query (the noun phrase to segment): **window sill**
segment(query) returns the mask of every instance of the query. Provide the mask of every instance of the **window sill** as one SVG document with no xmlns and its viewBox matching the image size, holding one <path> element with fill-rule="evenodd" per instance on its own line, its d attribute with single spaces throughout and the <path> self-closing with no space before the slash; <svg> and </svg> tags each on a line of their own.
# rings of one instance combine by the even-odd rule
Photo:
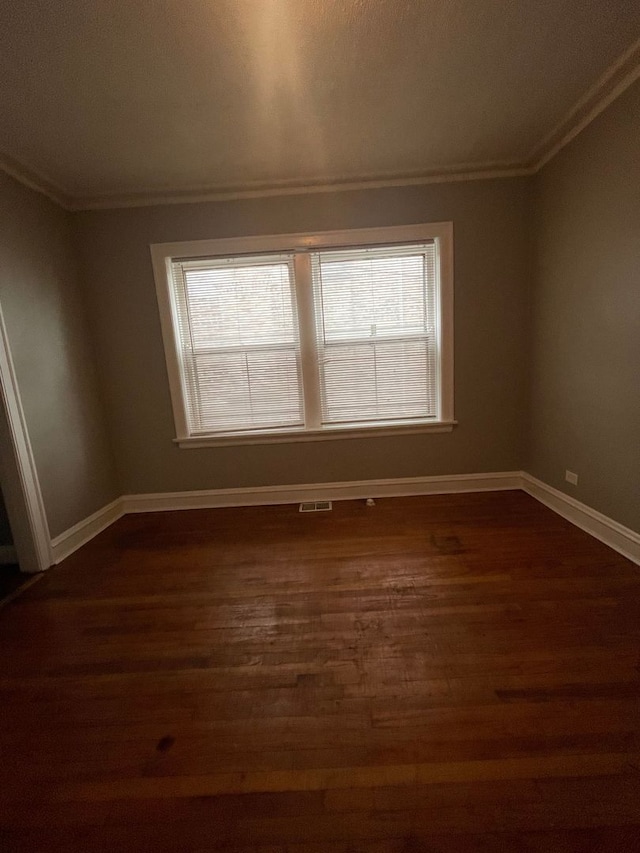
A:
<svg viewBox="0 0 640 853">
<path fill-rule="evenodd" d="M 230 434 L 218 436 L 193 436 L 173 439 L 180 448 L 187 449 L 241 445 L 256 445 L 280 443 L 311 442 L 333 440 L 427 433 L 447 433 L 452 431 L 458 421 L 432 421 L 374 426 L 328 427 L 321 430 L 291 430 L 246 434 Z"/>
</svg>

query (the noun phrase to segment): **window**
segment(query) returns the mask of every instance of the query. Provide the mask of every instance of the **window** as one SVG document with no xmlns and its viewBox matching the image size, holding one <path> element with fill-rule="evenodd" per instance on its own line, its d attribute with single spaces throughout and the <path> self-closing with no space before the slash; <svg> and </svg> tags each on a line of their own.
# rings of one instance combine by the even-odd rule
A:
<svg viewBox="0 0 640 853">
<path fill-rule="evenodd" d="M 338 437 L 358 432 L 448 430 L 453 423 L 452 304 L 452 227 L 448 224 L 271 237 L 245 238 L 152 246 L 152 252 L 178 442 L 183 446 Z"/>
<path fill-rule="evenodd" d="M 304 426 L 299 364 L 299 338 L 293 284 L 293 256 L 219 258 L 172 261 L 171 272 L 176 301 L 185 404 L 190 434 L 200 435 Z"/>
</svg>

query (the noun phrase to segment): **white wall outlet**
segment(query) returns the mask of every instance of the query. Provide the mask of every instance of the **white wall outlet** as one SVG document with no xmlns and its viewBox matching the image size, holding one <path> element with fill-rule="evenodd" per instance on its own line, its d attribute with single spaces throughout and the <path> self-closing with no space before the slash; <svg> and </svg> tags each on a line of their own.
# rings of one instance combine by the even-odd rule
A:
<svg viewBox="0 0 640 853">
<path fill-rule="evenodd" d="M 565 473 L 565 480 L 569 483 L 574 485 L 578 485 L 578 475 L 572 471 L 566 470 Z"/>
</svg>

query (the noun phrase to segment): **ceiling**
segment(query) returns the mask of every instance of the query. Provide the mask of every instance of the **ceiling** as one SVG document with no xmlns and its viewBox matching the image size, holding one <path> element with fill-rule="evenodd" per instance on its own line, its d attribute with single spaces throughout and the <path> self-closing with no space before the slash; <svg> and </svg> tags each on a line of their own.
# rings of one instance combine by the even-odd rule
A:
<svg viewBox="0 0 640 853">
<path fill-rule="evenodd" d="M 589 112 L 595 99 L 613 94 L 621 76 L 636 73 L 639 64 L 640 2 L 619 0 L 306 0 L 4 0 L 0 5 L 0 116 L 0 144 L 5 166 L 78 207 L 223 193 L 423 178 L 454 174 L 529 169 Z"/>
</svg>

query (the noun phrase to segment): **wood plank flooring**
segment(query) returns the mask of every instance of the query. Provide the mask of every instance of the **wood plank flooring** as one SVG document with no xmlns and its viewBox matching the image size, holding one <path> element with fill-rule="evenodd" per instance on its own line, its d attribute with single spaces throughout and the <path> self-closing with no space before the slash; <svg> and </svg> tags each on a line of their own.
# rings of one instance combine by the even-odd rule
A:
<svg viewBox="0 0 640 853">
<path fill-rule="evenodd" d="M 355 501 L 334 503 L 333 513 L 299 514 L 294 506 L 160 513 L 123 518 L 0 611 L 0 850 L 161 853 L 225 850 L 259 853 L 373 853 L 640 850 L 640 569 L 523 494 L 512 492 L 379 500 L 373 509 Z"/>
</svg>

